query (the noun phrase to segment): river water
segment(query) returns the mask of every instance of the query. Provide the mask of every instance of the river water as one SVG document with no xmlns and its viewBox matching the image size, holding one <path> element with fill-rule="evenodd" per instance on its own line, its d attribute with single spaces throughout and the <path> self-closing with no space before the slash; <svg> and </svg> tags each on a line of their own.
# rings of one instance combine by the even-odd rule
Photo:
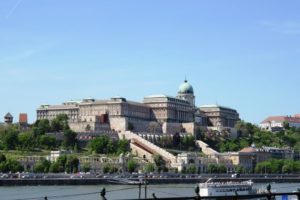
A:
<svg viewBox="0 0 300 200">
<path fill-rule="evenodd" d="M 12 186 L 8 187 L 4 186 L 0 186 L 0 200 L 43 200 L 46 195 L 49 200 L 55 199 L 58 200 L 100 200 L 100 195 L 99 195 L 101 188 L 105 187 L 106 191 L 106 195 L 107 199 L 137 199 L 139 194 L 138 186 L 122 185 L 97 185 L 93 186 Z M 163 184 L 159 185 L 147 185 L 147 194 L 148 198 L 152 197 L 152 192 L 158 197 L 175 197 L 194 196 L 195 194 L 194 192 L 195 184 Z M 279 184 L 275 183 L 271 184 L 273 192 L 290 192 L 295 191 L 300 187 L 300 183 L 295 183 L 287 184 L 289 183 Z M 254 184 L 254 188 L 261 188 L 266 186 L 268 184 Z M 145 198 L 144 186 L 142 186 L 141 196 Z"/>
</svg>

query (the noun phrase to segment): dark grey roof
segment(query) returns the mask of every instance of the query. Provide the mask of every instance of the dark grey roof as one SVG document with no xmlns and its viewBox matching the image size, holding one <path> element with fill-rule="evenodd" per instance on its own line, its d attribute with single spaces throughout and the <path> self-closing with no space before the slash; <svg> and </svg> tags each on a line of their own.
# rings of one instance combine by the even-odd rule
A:
<svg viewBox="0 0 300 200">
<path fill-rule="evenodd" d="M 13 118 L 13 117 L 9 112 L 3 117 L 8 118 Z"/>
</svg>

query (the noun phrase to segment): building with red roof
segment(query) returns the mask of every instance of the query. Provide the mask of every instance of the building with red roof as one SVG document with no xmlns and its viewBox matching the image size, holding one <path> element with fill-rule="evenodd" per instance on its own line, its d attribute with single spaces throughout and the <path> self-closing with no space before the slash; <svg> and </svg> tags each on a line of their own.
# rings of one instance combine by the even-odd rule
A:
<svg viewBox="0 0 300 200">
<path fill-rule="evenodd" d="M 27 113 L 20 113 L 19 116 L 19 121 L 20 129 L 24 131 L 28 129 L 28 118 Z"/>
<path fill-rule="evenodd" d="M 28 118 L 26 113 L 20 113 L 19 116 L 19 123 L 22 124 L 27 124 L 28 122 Z"/>
<path fill-rule="evenodd" d="M 259 125 L 261 128 L 272 131 L 278 130 L 282 130 L 283 128 L 283 124 L 284 122 L 288 122 L 290 127 L 294 127 L 299 128 L 300 126 L 300 114 L 297 114 L 293 116 L 271 116 L 262 121 Z"/>
<path fill-rule="evenodd" d="M 299 118 L 300 118 L 300 114 L 295 114 L 294 117 Z"/>
</svg>

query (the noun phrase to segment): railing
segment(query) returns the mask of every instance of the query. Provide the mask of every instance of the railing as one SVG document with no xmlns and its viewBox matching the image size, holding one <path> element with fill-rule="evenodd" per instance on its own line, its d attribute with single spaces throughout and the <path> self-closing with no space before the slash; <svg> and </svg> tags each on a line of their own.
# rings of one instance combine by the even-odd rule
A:
<svg viewBox="0 0 300 200">
<path fill-rule="evenodd" d="M 287 197 L 292 196 L 296 196 L 298 200 L 300 200 L 300 189 L 298 189 L 298 192 L 289 192 L 275 193 L 271 193 L 271 191 L 269 188 L 268 192 L 261 194 L 242 195 L 238 195 L 237 192 L 235 195 L 217 196 L 200 196 L 199 193 L 199 187 L 196 187 L 195 190 L 196 196 L 176 197 L 164 197 L 160 198 L 153 193 L 152 194 L 152 198 L 146 198 L 130 199 L 133 200 L 141 200 L 139 199 L 148 200 L 158 199 L 163 200 L 211 200 L 209 199 L 218 200 L 230 200 L 251 199 L 258 199 L 275 200 L 276 198 L 281 196 L 282 198 L 288 200 L 289 198 Z M 104 187 L 100 193 L 100 199 L 105 200 L 106 200 L 105 193 L 106 195 L 105 189 Z M 141 191 L 141 184 L 139 187 Z"/>
<path fill-rule="evenodd" d="M 166 200 L 203 200 L 207 199 L 222 200 L 230 200 L 249 199 L 261 199 L 272 200 L 276 198 L 276 196 L 297 196 L 297 199 L 300 200 L 300 192 L 290 192 L 288 193 L 277 193 L 263 194 L 245 195 L 241 195 L 223 196 L 211 196 L 203 197 L 199 196 L 183 197 L 166 197 L 160 198 L 158 197 L 154 194 L 152 194 L 152 198 L 146 198 L 145 200 L 155 199 Z"/>
<path fill-rule="evenodd" d="M 140 182 L 136 185 L 136 183 L 134 187 L 138 186 L 139 194 L 137 199 L 130 199 L 133 200 L 150 200 L 154 199 L 165 200 L 236 200 L 251 199 L 268 200 L 272 200 L 279 199 L 286 200 L 291 199 L 296 200 L 296 199 L 300 200 L 300 189 L 296 192 L 289 192 L 271 193 L 271 185 L 267 186 L 267 189 L 265 193 L 257 194 L 244 195 L 240 195 L 235 191 L 235 195 L 217 196 L 199 196 L 199 185 L 195 189 L 195 196 L 175 197 L 161 197 L 161 198 L 154 193 L 152 193 L 151 198 L 148 198 L 147 193 L 147 187 L 148 189 L 146 178 L 144 181 Z M 70 194 L 50 196 L 27 198 L 25 199 L 35 200 L 39 200 L 43 199 L 46 200 L 50 200 L 59 198 L 63 199 L 67 197 L 69 198 L 74 197 L 93 195 L 98 194 L 101 200 L 107 200 L 106 193 L 118 192 L 128 190 L 132 190 L 133 188 L 131 185 L 131 187 L 114 190 L 109 190 L 107 192 L 105 188 L 103 188 L 99 191 L 95 192 L 84 193 Z M 145 198 L 142 198 L 142 190 L 145 190 Z M 126 198 L 122 200 L 127 200 Z"/>
</svg>

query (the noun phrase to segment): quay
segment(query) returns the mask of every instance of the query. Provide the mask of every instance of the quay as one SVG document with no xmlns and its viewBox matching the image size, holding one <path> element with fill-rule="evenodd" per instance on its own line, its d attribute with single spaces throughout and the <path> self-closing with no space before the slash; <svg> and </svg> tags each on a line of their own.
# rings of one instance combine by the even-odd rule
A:
<svg viewBox="0 0 300 200">
<path fill-rule="evenodd" d="M 9 178 L 7 179 L 0 179 L 0 186 L 17 186 L 38 185 L 95 185 L 112 184 L 111 178 L 22 178 Z M 249 178 L 234 178 L 236 179 L 228 178 L 211 178 L 216 182 L 239 181 L 246 181 L 250 179 L 255 183 L 300 183 L 300 177 L 288 177 L 290 178 L 285 177 L 267 178 L 258 177 L 254 178 L 253 177 Z M 147 183 L 150 184 L 191 184 L 204 183 L 208 178 L 147 178 Z M 140 181 L 140 178 L 132 178 L 128 180 Z"/>
</svg>

